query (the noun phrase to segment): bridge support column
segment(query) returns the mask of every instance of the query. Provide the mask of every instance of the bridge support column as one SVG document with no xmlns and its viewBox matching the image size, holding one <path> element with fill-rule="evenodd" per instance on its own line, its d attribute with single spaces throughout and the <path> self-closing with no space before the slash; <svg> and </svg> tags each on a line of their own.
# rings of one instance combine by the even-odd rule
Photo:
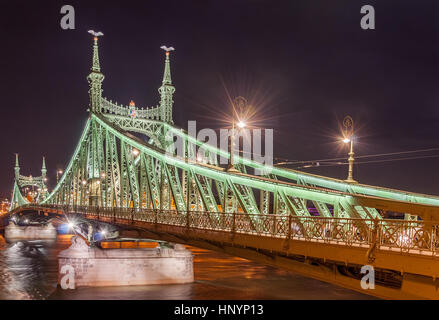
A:
<svg viewBox="0 0 439 320">
<path fill-rule="evenodd" d="M 97 207 L 101 205 L 101 180 L 98 178 L 93 178 L 89 180 L 89 206 L 93 207 Z"/>
<path fill-rule="evenodd" d="M 65 286 L 67 282 L 71 283 L 71 289 L 78 287 L 119 286 L 138 285 L 177 284 L 190 283 L 194 281 L 193 264 L 193 254 L 182 245 L 176 244 L 154 248 L 116 249 L 102 249 L 95 247 L 89 247 L 81 237 L 73 236 L 71 247 L 59 253 L 59 283 Z"/>
</svg>

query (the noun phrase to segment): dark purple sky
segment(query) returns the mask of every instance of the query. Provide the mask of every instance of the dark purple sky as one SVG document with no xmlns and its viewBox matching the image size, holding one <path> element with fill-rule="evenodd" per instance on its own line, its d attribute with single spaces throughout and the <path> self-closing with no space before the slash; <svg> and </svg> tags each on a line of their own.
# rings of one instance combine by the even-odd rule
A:
<svg viewBox="0 0 439 320">
<path fill-rule="evenodd" d="M 172 57 L 172 77 L 176 88 L 174 118 L 177 125 L 187 127 L 187 120 L 197 120 L 199 127 L 219 127 L 219 110 L 229 110 L 226 91 L 232 96 L 243 95 L 260 108 L 260 125 L 275 129 L 274 155 L 290 159 L 307 160 L 345 156 L 348 150 L 337 148 L 338 122 L 348 113 L 354 118 L 358 137 L 356 155 L 413 150 L 439 146 L 439 92 L 438 88 L 439 54 L 438 50 L 439 6 L 436 0 L 397 1 L 317 0 L 264 1 L 260 0 L 140 1 L 68 1 L 76 10 L 76 30 L 63 31 L 60 27 L 60 8 L 66 1 L 15 1 L 11 4 L 1 4 L 0 17 L 2 34 L 0 88 L 2 108 L 0 120 L 1 134 L 0 196 L 9 196 L 13 179 L 14 153 L 20 153 L 21 173 L 39 175 L 42 155 L 46 156 L 52 187 L 56 169 L 64 167 L 72 154 L 88 115 L 88 85 L 86 80 L 91 64 L 91 38 L 86 31 L 91 29 L 104 31 L 105 35 L 101 42 L 101 65 L 106 78 L 103 84 L 104 96 L 126 104 L 133 98 L 138 105 L 154 105 L 158 103 L 157 89 L 160 85 L 163 69 L 163 52 L 158 48 L 163 44 L 175 46 L 176 50 Z M 356 165 L 355 176 L 361 182 L 439 195 L 439 157 L 407 161 Z M 360 7 L 366 4 L 374 5 L 376 12 L 376 31 L 365 31 L 360 28 Z M 347 167 L 325 167 L 307 171 L 345 179 Z"/>
</svg>

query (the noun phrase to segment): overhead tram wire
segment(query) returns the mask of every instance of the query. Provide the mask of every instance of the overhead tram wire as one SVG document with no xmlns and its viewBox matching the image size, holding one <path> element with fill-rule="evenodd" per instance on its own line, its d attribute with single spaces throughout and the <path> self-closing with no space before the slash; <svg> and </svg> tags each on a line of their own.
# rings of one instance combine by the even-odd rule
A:
<svg viewBox="0 0 439 320">
<path fill-rule="evenodd" d="M 292 161 L 288 159 L 282 158 L 274 158 L 276 159 L 285 160 L 285 161 L 274 164 L 278 166 L 298 164 L 313 163 L 318 163 L 332 161 L 341 160 L 345 160 L 347 157 L 340 157 L 336 158 L 332 158 L 315 160 L 294 160 Z M 438 151 L 439 148 L 428 148 L 430 149 L 425 149 L 406 151 L 387 153 L 373 154 L 369 155 L 357 156 L 356 159 L 368 158 L 375 157 L 381 157 L 393 155 L 398 155 L 405 154 L 426 152 L 433 151 Z M 424 156 L 406 158 L 386 159 L 373 161 L 376 162 L 383 162 L 403 160 L 417 159 L 435 157 L 439 157 L 439 155 L 432 155 L 428 156 Z M 372 163 L 372 161 L 368 161 L 364 162 L 356 162 L 356 164 L 367 163 Z M 332 165 L 343 165 L 348 163 L 337 163 Z"/>
<path fill-rule="evenodd" d="M 432 158 L 439 158 L 439 155 L 428 155 L 426 156 L 409 157 L 403 158 L 389 159 L 375 160 L 359 162 L 355 163 L 357 164 L 355 165 L 362 164 L 381 163 L 386 162 L 400 161 L 409 160 L 414 160 Z M 297 167 L 295 169 L 307 168 L 316 167 L 327 167 L 331 166 L 348 165 L 348 163 L 347 162 L 327 163 L 321 163 L 317 162 L 317 164 L 313 164 Z"/>
<path fill-rule="evenodd" d="M 299 160 L 280 162 L 273 165 L 276 166 L 297 165 L 302 164 L 302 166 L 297 167 L 293 169 L 300 169 L 318 167 L 328 167 L 344 165 L 348 165 L 348 162 L 331 162 L 338 160 L 345 160 L 347 157 L 341 157 L 337 158 L 332 158 L 316 160 Z M 434 151 L 439 151 L 439 148 L 430 148 L 428 149 L 424 149 L 405 151 L 386 153 L 375 154 L 359 156 L 358 155 L 357 159 L 363 158 L 381 157 L 393 155 L 399 155 L 406 154 L 427 152 Z M 364 161 L 356 162 L 356 164 L 360 164 L 377 163 L 397 161 L 435 158 L 439 157 L 439 155 L 426 155 L 424 156 L 420 156 L 401 158 L 387 159 Z M 243 150 L 235 149 L 235 152 L 243 153 L 248 154 L 251 159 L 252 154 Z M 278 158 L 278 157 L 274 159 L 278 159 L 289 160 L 284 158 Z"/>
<path fill-rule="evenodd" d="M 421 159 L 432 158 L 438 158 L 439 156 L 439 155 L 427 155 L 425 156 L 411 157 L 392 159 L 375 160 L 360 162 L 356 163 L 359 164 L 364 164 L 371 163 L 386 162 L 396 161 L 409 160 Z"/>
</svg>

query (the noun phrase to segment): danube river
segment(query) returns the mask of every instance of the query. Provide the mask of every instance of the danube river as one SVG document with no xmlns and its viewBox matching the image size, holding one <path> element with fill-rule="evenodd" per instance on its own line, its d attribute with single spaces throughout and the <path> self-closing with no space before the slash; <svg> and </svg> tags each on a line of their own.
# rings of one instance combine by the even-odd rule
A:
<svg viewBox="0 0 439 320">
<path fill-rule="evenodd" d="M 0 299 L 118 299 L 144 299 L 149 300 L 166 299 L 296 299 L 373 299 L 372 297 L 283 270 L 255 263 L 247 260 L 193 247 L 187 247 L 194 253 L 194 264 L 195 282 L 191 284 L 175 285 L 164 285 L 121 287 L 83 288 L 65 291 L 57 287 L 58 268 L 57 253 L 70 245 L 69 236 L 59 236 L 56 242 L 51 243 L 40 241 L 33 241 L 8 243 L 0 236 Z"/>
</svg>

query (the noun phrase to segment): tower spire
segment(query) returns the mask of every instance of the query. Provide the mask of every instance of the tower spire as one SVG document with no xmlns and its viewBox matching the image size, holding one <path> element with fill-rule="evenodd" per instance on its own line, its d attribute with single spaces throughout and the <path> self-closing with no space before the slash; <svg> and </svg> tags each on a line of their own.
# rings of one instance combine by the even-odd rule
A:
<svg viewBox="0 0 439 320">
<path fill-rule="evenodd" d="M 169 60 L 170 52 L 168 51 L 166 51 L 165 56 L 166 56 L 165 61 L 165 66 L 163 78 L 162 85 L 172 85 L 171 73 L 170 68 L 170 58 Z"/>
<path fill-rule="evenodd" d="M 170 51 L 176 50 L 172 47 L 161 46 L 161 49 L 165 50 L 165 65 L 162 83 L 162 86 L 158 89 L 161 97 L 160 104 L 160 116 L 162 121 L 170 123 L 173 123 L 172 115 L 173 101 L 173 96 L 175 89 L 172 83 L 170 67 Z"/>
<path fill-rule="evenodd" d="M 93 60 L 92 71 L 96 72 L 100 72 L 101 71 L 100 69 L 99 52 L 98 41 L 98 37 L 96 36 L 94 37 L 93 54 Z"/>
<path fill-rule="evenodd" d="M 90 98 L 90 108 L 91 112 L 97 113 L 101 113 L 102 87 L 102 83 L 105 77 L 101 72 L 99 57 L 98 37 L 103 36 L 103 32 L 96 32 L 92 30 L 87 31 L 94 36 L 93 53 L 93 61 L 91 71 L 87 78 L 90 86 L 89 92 Z"/>
<path fill-rule="evenodd" d="M 45 178 L 47 173 L 45 158 L 43 155 L 42 170 L 41 168 L 42 177 Z"/>
<path fill-rule="evenodd" d="M 16 155 L 15 167 L 14 168 L 15 173 L 15 177 L 18 181 L 20 173 L 19 159 L 19 155 L 18 153 L 14 154 Z"/>
</svg>

